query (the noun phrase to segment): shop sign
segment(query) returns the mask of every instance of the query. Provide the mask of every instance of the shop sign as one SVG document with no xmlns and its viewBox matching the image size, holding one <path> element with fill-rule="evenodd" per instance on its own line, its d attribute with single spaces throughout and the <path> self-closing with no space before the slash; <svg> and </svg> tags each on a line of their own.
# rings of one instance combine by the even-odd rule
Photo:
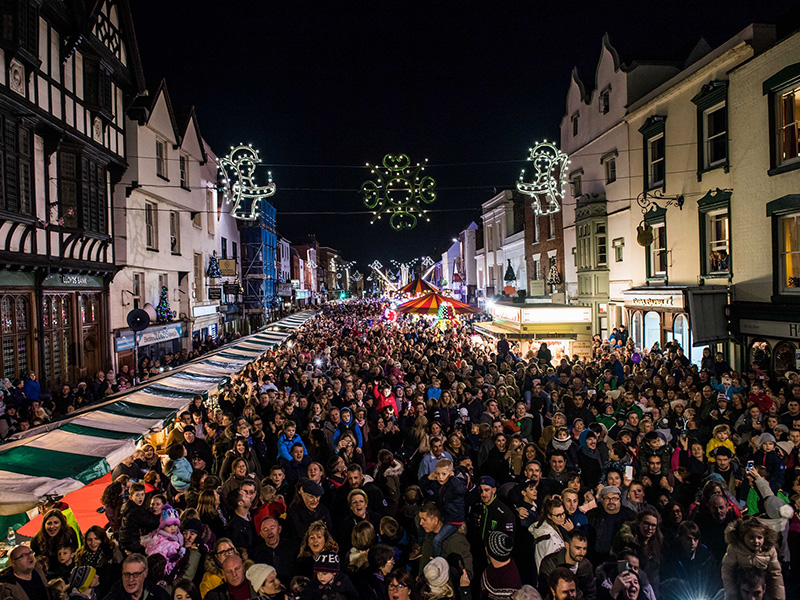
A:
<svg viewBox="0 0 800 600">
<path fill-rule="evenodd" d="M 56 287 L 104 288 L 103 278 L 91 275 L 67 274 L 51 274 L 44 278 L 42 285 L 43 288 Z"/>
<path fill-rule="evenodd" d="M 523 323 L 537 324 L 538 323 L 591 323 L 591 307 L 565 306 L 548 307 L 539 305 L 539 307 L 524 308 L 523 313 Z"/>
<path fill-rule="evenodd" d="M 296 293 L 296 299 L 303 299 L 310 298 L 311 294 L 310 290 L 297 290 Z"/>
<path fill-rule="evenodd" d="M 183 334 L 183 324 L 179 323 L 156 329 L 143 331 L 138 334 L 138 342 L 140 347 L 146 346 L 165 341 L 182 338 Z M 134 341 L 132 332 L 123 336 L 117 337 L 115 341 L 117 352 L 133 349 L 134 345 Z"/>
<path fill-rule="evenodd" d="M 682 293 L 676 294 L 654 294 L 650 295 L 644 294 L 637 294 L 625 295 L 625 306 L 629 308 L 639 308 L 646 309 L 651 308 L 656 309 L 660 308 L 665 310 L 684 309 L 684 297 Z"/>
<path fill-rule="evenodd" d="M 208 296 L 209 300 L 222 300 L 222 288 L 218 286 L 208 287 Z"/>
<path fill-rule="evenodd" d="M 212 335 L 212 339 L 217 337 L 217 329 L 218 327 L 216 323 L 214 323 L 208 326 L 208 332 L 211 337 Z"/>
<path fill-rule="evenodd" d="M 787 338 L 800 339 L 800 322 L 790 322 L 768 321 L 745 319 L 740 319 L 740 333 L 756 336 L 776 338 L 783 339 Z"/>
<path fill-rule="evenodd" d="M 218 310 L 217 311 L 218 305 L 211 305 L 209 306 L 194 306 L 192 311 L 195 318 L 217 314 Z"/>
<path fill-rule="evenodd" d="M 516 323 L 520 323 L 520 309 L 501 305 L 495 305 L 492 309 L 493 318 L 502 320 L 511 321 Z"/>
<path fill-rule="evenodd" d="M 231 259 L 220 259 L 219 264 L 221 275 L 224 277 L 237 277 L 237 260 Z"/>
<path fill-rule="evenodd" d="M 592 355 L 592 341 L 580 341 L 576 340 L 576 341 L 571 342 L 571 355 L 577 354 L 581 358 L 586 360 L 590 360 Z"/>
<path fill-rule="evenodd" d="M 238 284 L 223 284 L 223 290 L 224 294 L 229 295 L 238 295 L 240 288 Z"/>
<path fill-rule="evenodd" d="M 300 280 L 298 279 L 292 279 L 291 282 L 291 287 L 294 289 L 299 289 L 300 287 Z"/>
<path fill-rule="evenodd" d="M 284 297 L 292 297 L 292 285 L 289 283 L 278 283 L 278 295 Z"/>
</svg>

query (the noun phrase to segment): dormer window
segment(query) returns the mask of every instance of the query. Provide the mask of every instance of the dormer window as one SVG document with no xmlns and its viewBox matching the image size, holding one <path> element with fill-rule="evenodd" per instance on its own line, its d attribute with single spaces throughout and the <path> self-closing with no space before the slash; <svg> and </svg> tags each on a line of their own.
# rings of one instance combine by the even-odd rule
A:
<svg viewBox="0 0 800 600">
<path fill-rule="evenodd" d="M 604 90 L 600 93 L 599 100 L 599 109 L 600 113 L 605 114 L 609 113 L 610 107 L 610 87 Z"/>
<path fill-rule="evenodd" d="M 578 128 L 579 112 L 578 114 L 577 112 L 572 115 L 571 119 L 572 127 L 572 136 L 574 137 L 578 135 Z"/>
</svg>

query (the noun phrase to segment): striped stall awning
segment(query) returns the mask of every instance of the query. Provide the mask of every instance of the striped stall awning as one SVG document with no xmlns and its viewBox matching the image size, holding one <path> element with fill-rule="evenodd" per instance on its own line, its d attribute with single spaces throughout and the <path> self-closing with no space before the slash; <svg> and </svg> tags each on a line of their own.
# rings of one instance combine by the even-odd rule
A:
<svg viewBox="0 0 800 600">
<path fill-rule="evenodd" d="M 215 392 L 249 363 L 280 344 L 315 313 L 307 311 L 291 315 L 258 332 L 184 366 L 147 386 L 64 420 L 38 429 L 49 429 L 41 433 L 27 432 L 0 446 L 0 516 L 4 522 L 24 523 L 28 520 L 24 513 L 48 495 L 65 495 L 109 473 L 126 457 L 133 453 L 137 442 L 149 434 L 160 431 L 174 420 L 178 412 L 187 407 L 195 395 L 206 396 Z"/>
</svg>

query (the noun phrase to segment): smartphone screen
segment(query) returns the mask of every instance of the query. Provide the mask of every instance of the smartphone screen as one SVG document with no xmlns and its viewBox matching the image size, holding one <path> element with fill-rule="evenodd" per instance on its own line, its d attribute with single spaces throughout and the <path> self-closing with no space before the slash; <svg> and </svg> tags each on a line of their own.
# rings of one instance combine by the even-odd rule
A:
<svg viewBox="0 0 800 600">
<path fill-rule="evenodd" d="M 632 466 L 626 466 L 625 469 L 625 478 L 629 479 L 633 479 L 634 474 Z"/>
</svg>

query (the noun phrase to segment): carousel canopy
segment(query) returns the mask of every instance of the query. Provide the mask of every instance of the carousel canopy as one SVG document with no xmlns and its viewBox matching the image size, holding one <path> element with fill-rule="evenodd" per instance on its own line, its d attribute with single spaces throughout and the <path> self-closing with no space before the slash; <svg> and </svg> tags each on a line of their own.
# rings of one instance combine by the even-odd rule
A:
<svg viewBox="0 0 800 600">
<path fill-rule="evenodd" d="M 448 296 L 446 296 L 435 290 L 420 297 L 406 302 L 398 306 L 396 310 L 400 313 L 413 314 L 434 315 L 438 315 L 440 306 L 444 303 L 450 304 L 455 314 L 475 314 L 480 312 L 480 309 L 471 306 Z"/>
<path fill-rule="evenodd" d="M 429 292 L 437 292 L 438 290 L 433 284 L 421 278 L 417 278 L 400 288 L 399 292 L 403 294 L 415 295 L 422 294 Z"/>
</svg>

